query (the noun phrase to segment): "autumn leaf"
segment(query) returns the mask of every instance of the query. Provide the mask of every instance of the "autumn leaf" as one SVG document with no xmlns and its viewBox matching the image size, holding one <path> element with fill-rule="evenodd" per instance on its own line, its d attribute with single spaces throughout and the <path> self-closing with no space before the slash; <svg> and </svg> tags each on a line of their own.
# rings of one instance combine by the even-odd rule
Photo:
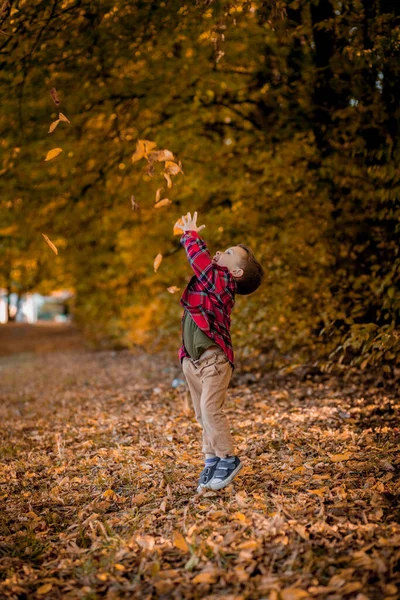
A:
<svg viewBox="0 0 400 600">
<path fill-rule="evenodd" d="M 350 459 L 352 455 L 351 454 L 350 452 L 345 452 L 347 453 L 332 455 L 330 455 L 330 458 L 332 462 L 337 462 L 346 461 Z"/>
<path fill-rule="evenodd" d="M 310 595 L 306 591 L 299 588 L 287 588 L 283 590 L 280 592 L 282 600 L 301 600 L 306 598 L 310 598 Z"/>
<path fill-rule="evenodd" d="M 167 182 L 167 186 L 169 189 L 172 188 L 172 181 L 168 173 L 164 173 L 163 175 Z"/>
<path fill-rule="evenodd" d="M 59 155 L 61 152 L 62 154 L 62 149 L 60 148 L 54 148 L 48 152 L 45 159 L 43 160 L 48 161 L 49 161 L 53 159 Z"/>
<path fill-rule="evenodd" d="M 162 254 L 159 253 L 154 260 L 154 265 L 153 263 L 154 271 L 154 272 L 158 272 L 157 271 L 161 263 L 163 258 Z"/>
<path fill-rule="evenodd" d="M 108 489 L 103 493 L 103 497 L 106 498 L 112 498 L 116 495 L 114 491 L 112 489 Z"/>
<path fill-rule="evenodd" d="M 125 571 L 125 566 L 119 563 L 116 563 L 114 566 L 115 569 L 121 572 Z"/>
<path fill-rule="evenodd" d="M 158 151 L 154 152 L 151 152 L 148 157 L 151 162 L 163 162 L 168 160 L 172 160 L 175 158 L 174 157 L 173 153 L 166 149 Z"/>
<path fill-rule="evenodd" d="M 172 294 L 173 294 L 181 289 L 176 286 L 171 286 L 167 288 L 167 291 Z"/>
<path fill-rule="evenodd" d="M 203 571 L 197 575 L 192 579 L 192 583 L 214 583 L 218 580 L 218 575 L 214 572 L 210 571 Z"/>
<path fill-rule="evenodd" d="M 153 206 L 155 207 L 153 208 L 158 208 L 169 205 L 173 202 L 167 198 L 161 200 Z"/>
<path fill-rule="evenodd" d="M 169 161 L 165 162 L 165 173 L 167 173 L 171 175 L 175 175 L 181 172 L 181 167 L 177 164 L 174 162 Z"/>
<path fill-rule="evenodd" d="M 180 549 L 186 552 L 190 551 L 189 547 L 185 539 L 182 534 L 178 531 L 174 531 L 173 536 L 173 543 L 175 547 Z"/>
<path fill-rule="evenodd" d="M 51 125 L 50 125 L 48 133 L 50 133 L 54 131 L 60 121 L 59 119 L 51 123 Z"/>
<path fill-rule="evenodd" d="M 134 195 L 133 196 L 132 194 L 131 199 L 132 210 L 139 210 L 140 208 L 138 204 L 136 203 Z"/>
<path fill-rule="evenodd" d="M 143 142 L 142 140 L 138 140 L 136 144 L 136 148 L 134 153 L 131 158 L 132 162 L 135 162 L 141 160 L 144 156 L 145 151 L 145 147 Z"/>
<path fill-rule="evenodd" d="M 57 91 L 55 87 L 52 87 L 50 91 L 50 94 L 53 101 L 56 105 L 57 107 L 60 103 Z"/>
<path fill-rule="evenodd" d="M 54 252 L 57 256 L 58 254 L 58 250 L 51 240 L 48 237 L 48 236 L 42 233 L 42 235 L 50 247 Z"/>
<path fill-rule="evenodd" d="M 161 188 L 158 188 L 156 192 L 156 196 L 155 201 L 156 203 L 159 202 L 161 194 L 161 190 L 162 192 L 164 188 L 163 187 L 159 187 Z"/>
<path fill-rule="evenodd" d="M 39 595 L 44 595 L 51 591 L 52 589 L 52 583 L 46 583 L 37 589 L 36 593 Z"/>
<path fill-rule="evenodd" d="M 183 235 L 183 230 L 176 226 L 181 225 L 183 225 L 183 222 L 181 218 L 179 218 L 177 222 L 175 224 L 173 228 L 173 235 Z"/>
<path fill-rule="evenodd" d="M 62 114 L 64 113 L 59 113 L 59 120 L 62 121 L 69 123 L 70 123 L 69 119 L 64 115 Z"/>
<path fill-rule="evenodd" d="M 143 548 L 152 551 L 155 545 L 155 538 L 149 535 L 140 535 L 135 538 L 137 544 Z"/>
</svg>

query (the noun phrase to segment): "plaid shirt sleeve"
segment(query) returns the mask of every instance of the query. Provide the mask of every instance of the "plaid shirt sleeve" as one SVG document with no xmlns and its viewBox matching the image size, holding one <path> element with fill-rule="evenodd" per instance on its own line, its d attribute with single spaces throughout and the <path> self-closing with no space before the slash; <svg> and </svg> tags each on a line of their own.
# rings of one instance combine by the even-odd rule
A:
<svg viewBox="0 0 400 600">
<path fill-rule="evenodd" d="M 211 257 L 205 243 L 196 231 L 186 231 L 181 237 L 180 242 L 183 246 L 186 252 L 189 263 L 195 274 L 198 280 L 206 291 L 214 297 L 219 303 L 226 304 L 233 301 L 235 290 L 235 280 L 230 274 L 227 268 L 222 267 L 218 267 L 212 263 Z"/>
</svg>

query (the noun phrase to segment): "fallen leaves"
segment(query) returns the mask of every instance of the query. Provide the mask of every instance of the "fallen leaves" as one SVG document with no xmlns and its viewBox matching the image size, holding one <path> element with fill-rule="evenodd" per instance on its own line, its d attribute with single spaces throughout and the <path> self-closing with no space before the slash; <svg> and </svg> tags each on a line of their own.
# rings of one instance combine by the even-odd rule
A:
<svg viewBox="0 0 400 600">
<path fill-rule="evenodd" d="M 189 552 L 191 550 L 190 549 L 185 539 L 182 534 L 178 531 L 174 531 L 173 536 L 173 543 L 175 547 L 185 552 Z"/>
</svg>

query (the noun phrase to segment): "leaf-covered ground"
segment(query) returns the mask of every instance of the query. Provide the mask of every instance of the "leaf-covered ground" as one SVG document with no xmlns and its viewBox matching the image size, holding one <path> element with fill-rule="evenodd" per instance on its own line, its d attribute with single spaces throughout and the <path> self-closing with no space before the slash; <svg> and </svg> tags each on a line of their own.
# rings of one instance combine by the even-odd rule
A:
<svg viewBox="0 0 400 600">
<path fill-rule="evenodd" d="M 1 403 L 0 414 L 1 437 L 0 596 L 10 598 L 177 598 L 298 600 L 305 598 L 335 600 L 394 600 L 400 596 L 400 547 L 398 395 L 394 384 L 354 376 L 346 381 L 329 375 L 309 377 L 235 373 L 229 391 L 227 407 L 239 455 L 245 465 L 235 482 L 220 492 L 195 493 L 197 478 L 201 469 L 200 432 L 185 392 L 171 387 L 173 378 L 182 375 L 176 358 L 139 352 L 93 352 L 70 340 L 63 348 L 63 335 L 54 335 L 52 343 L 43 328 L 41 343 L 15 347 L 6 337 L 19 329 L 1 327 L 1 345 L 7 344 L 8 354 L 0 358 Z"/>
</svg>

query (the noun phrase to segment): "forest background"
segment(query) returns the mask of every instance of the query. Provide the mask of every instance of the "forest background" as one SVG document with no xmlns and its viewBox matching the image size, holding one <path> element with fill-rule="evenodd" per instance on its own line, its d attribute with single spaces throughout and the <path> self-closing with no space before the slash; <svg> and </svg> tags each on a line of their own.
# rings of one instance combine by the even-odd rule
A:
<svg viewBox="0 0 400 600">
<path fill-rule="evenodd" d="M 290 367 L 315 360 L 323 369 L 376 366 L 391 374 L 400 360 L 399 151 L 400 83 L 399 38 L 400 6 L 393 0 L 308 0 L 251 2 L 118 0 L 95 2 L 81 0 L 15 1 L 0 6 L 0 133 L 0 287 L 19 294 L 67 287 L 75 291 L 73 311 L 76 322 L 95 346 L 166 348 L 177 350 L 180 344 L 180 295 L 191 274 L 173 225 L 182 214 L 196 210 L 206 227 L 202 234 L 212 252 L 241 242 L 249 245 L 266 269 L 264 285 L 251 297 L 237 297 L 233 317 L 233 342 L 240 358 L 269 367 Z M 63 150 L 54 159 L 44 160 L 55 147 Z M 46 243 L 43 233 L 56 245 L 57 256 Z M 169 164 L 162 158 L 161 149 L 171 152 Z M 164 257 L 156 270 L 153 261 L 160 253 Z M 156 199 L 170 199 L 155 209 Z"/>
</svg>

